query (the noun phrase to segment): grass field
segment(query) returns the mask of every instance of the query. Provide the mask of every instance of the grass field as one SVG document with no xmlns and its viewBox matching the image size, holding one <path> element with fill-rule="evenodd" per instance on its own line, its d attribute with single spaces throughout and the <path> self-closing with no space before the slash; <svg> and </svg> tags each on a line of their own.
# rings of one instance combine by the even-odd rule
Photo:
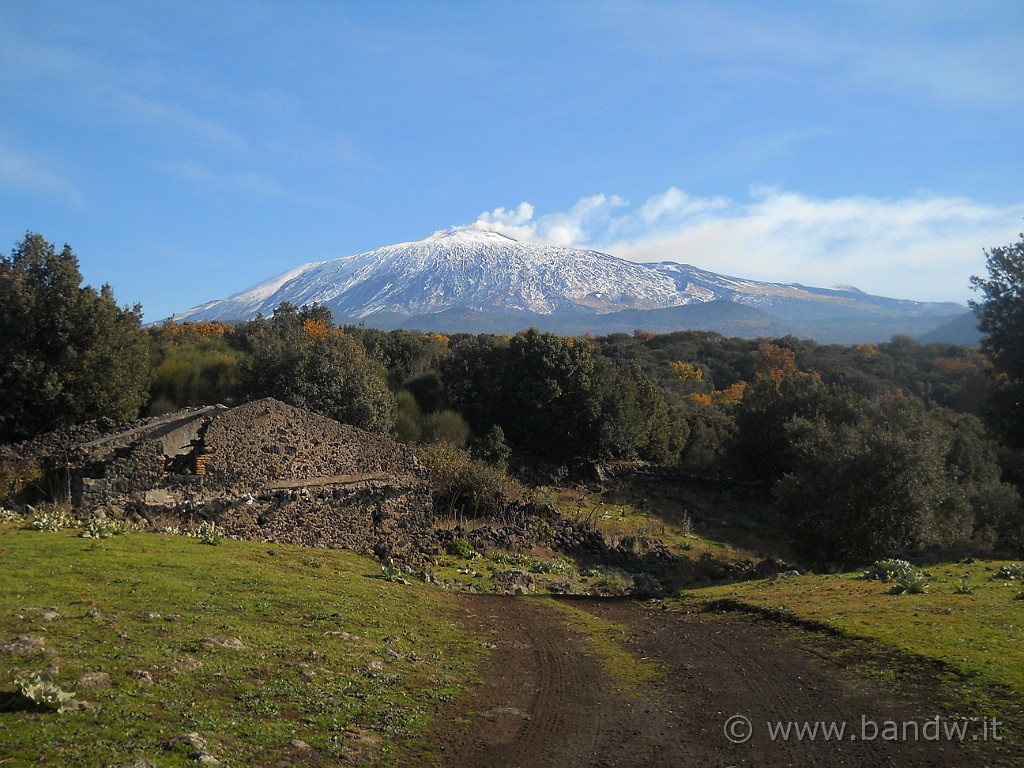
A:
<svg viewBox="0 0 1024 768">
<path fill-rule="evenodd" d="M 1020 580 L 994 578 L 1007 561 L 969 561 L 958 563 L 944 563 L 924 568 L 929 586 L 922 594 L 890 594 L 891 584 L 860 578 L 859 572 L 836 575 L 808 575 L 719 586 L 687 592 L 682 601 L 700 600 L 710 605 L 720 600 L 734 607 L 744 607 L 823 625 L 850 636 L 866 638 L 911 657 L 922 657 L 940 662 L 954 676 L 1004 690 L 1024 702 L 1024 589 Z"/>
<path fill-rule="evenodd" d="M 206 741 L 206 753 L 234 765 L 302 764 L 308 755 L 374 765 L 394 764 L 397 744 L 424 729 L 436 703 L 459 693 L 484 652 L 479 639 L 465 634 L 455 617 L 455 596 L 438 588 L 383 580 L 377 563 L 350 553 L 225 540 L 215 547 L 190 538 L 134 533 L 101 540 L 80 539 L 75 531 L 41 532 L 0 524 L 0 708 L 0 765 L 100 766 L 129 763 L 140 755 L 162 766 L 194 765 L 195 744 L 169 745 L 176 738 L 195 731 Z M 87 708 L 58 714 L 26 707 L 14 681 L 18 674 L 48 670 L 58 687 L 75 691 L 75 701 L 88 701 Z M 111 686 L 86 690 L 81 677 L 96 672 L 109 674 Z M 44 649 L 20 656 L 14 639 L 41 638 Z"/>
</svg>

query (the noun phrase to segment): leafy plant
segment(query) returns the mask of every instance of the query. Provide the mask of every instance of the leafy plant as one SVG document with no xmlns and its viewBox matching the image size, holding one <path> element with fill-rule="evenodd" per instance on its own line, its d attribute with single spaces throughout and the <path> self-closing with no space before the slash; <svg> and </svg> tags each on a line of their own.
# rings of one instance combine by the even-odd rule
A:
<svg viewBox="0 0 1024 768">
<path fill-rule="evenodd" d="M 12 510 L 0 506 L 0 524 L 16 522 L 20 521 L 22 518 L 20 514 Z"/>
<path fill-rule="evenodd" d="M 219 545 L 225 534 L 223 528 L 212 521 L 203 521 L 191 531 L 188 535 L 200 539 L 204 544 L 213 545 Z"/>
<path fill-rule="evenodd" d="M 894 580 L 894 584 L 889 591 L 890 594 L 922 594 L 927 591 L 929 584 L 928 580 L 924 573 L 914 569 L 913 571 L 899 576 Z"/>
<path fill-rule="evenodd" d="M 74 527 L 78 524 L 75 518 L 59 507 L 49 507 L 47 508 L 41 508 L 34 516 L 28 527 L 34 530 L 41 531 L 54 532 Z"/>
<path fill-rule="evenodd" d="M 381 565 L 382 578 L 386 581 L 407 585 L 410 583 L 403 575 L 401 570 L 397 567 L 393 560 L 390 559 Z"/>
<path fill-rule="evenodd" d="M 62 713 L 69 709 L 69 703 L 73 700 L 75 693 L 64 690 L 54 683 L 48 673 L 33 672 L 20 674 L 14 679 L 20 693 L 39 707 Z"/>
<path fill-rule="evenodd" d="M 1015 580 L 1024 579 L 1024 565 L 1018 564 L 1013 564 L 1000 567 L 999 571 L 991 577 L 994 579 Z"/>
<path fill-rule="evenodd" d="M 966 578 L 963 578 L 954 588 L 954 594 L 973 594 L 973 587 L 968 583 Z"/>
<path fill-rule="evenodd" d="M 105 518 L 93 518 L 84 525 L 82 529 L 81 538 L 102 539 L 124 534 L 134 530 L 134 526 L 127 521 Z"/>
<path fill-rule="evenodd" d="M 861 578 L 868 580 L 877 580 L 885 582 L 895 581 L 914 573 L 918 570 L 908 561 L 897 559 L 886 559 L 877 561 L 863 571 Z"/>
</svg>

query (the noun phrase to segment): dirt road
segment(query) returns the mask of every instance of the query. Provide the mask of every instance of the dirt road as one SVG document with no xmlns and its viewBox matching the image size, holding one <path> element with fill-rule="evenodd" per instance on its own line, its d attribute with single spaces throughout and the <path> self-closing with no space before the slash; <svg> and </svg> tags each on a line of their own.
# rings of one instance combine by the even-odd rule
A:
<svg viewBox="0 0 1024 768">
<path fill-rule="evenodd" d="M 995 742 L 990 721 L 968 723 L 954 719 L 940 707 L 942 692 L 932 670 L 907 666 L 896 674 L 899 688 L 844 667 L 851 662 L 842 640 L 819 636 L 746 615 L 650 610 L 630 601 L 577 600 L 572 605 L 629 628 L 628 651 L 659 664 L 662 674 L 630 693 L 617 690 L 581 636 L 566 628 L 557 611 L 539 601 L 526 598 L 465 596 L 466 627 L 490 636 L 494 649 L 481 672 L 483 681 L 440 714 L 426 750 L 407 757 L 402 765 L 465 768 L 620 766 L 787 766 L 871 768 L 875 766 L 1008 766 L 1024 764 L 1024 754 L 1005 741 Z M 957 738 L 956 728 L 964 728 L 965 746 Z M 798 735 L 796 727 L 815 728 L 819 730 Z M 1000 713 L 960 713 L 981 717 Z"/>
</svg>

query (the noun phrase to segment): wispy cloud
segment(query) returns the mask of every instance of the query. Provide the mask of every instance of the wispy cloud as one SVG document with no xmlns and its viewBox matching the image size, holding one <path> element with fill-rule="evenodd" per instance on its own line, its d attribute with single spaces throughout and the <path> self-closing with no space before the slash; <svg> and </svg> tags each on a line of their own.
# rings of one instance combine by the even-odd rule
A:
<svg viewBox="0 0 1024 768">
<path fill-rule="evenodd" d="M 151 164 L 157 171 L 169 177 L 195 185 L 211 192 L 229 189 L 242 192 L 252 196 L 275 199 L 308 207 L 327 208 L 335 203 L 330 199 L 297 194 L 260 171 L 229 169 L 217 169 L 193 160 L 179 162 L 164 162 Z"/>
<path fill-rule="evenodd" d="M 21 193 L 34 194 L 61 199 L 73 205 L 80 205 L 83 200 L 79 191 L 67 178 L 67 174 L 56 170 L 53 163 L 39 156 L 21 151 L 0 141 L 0 186 L 8 187 Z"/>
<path fill-rule="evenodd" d="M 127 114 L 146 122 L 160 125 L 173 130 L 184 131 L 204 139 L 235 148 L 245 148 L 248 142 L 244 136 L 215 120 L 201 115 L 171 101 L 155 99 L 132 92 L 122 90 L 112 93 L 116 101 Z"/>
<path fill-rule="evenodd" d="M 890 200 L 867 197 L 816 198 L 772 187 L 753 187 L 747 200 L 739 201 L 724 197 L 698 198 L 674 187 L 633 206 L 617 196 L 596 195 L 582 199 L 567 212 L 538 214 L 528 201 L 510 209 L 498 208 L 480 215 L 472 227 L 493 229 L 526 241 L 594 247 L 634 261 L 679 261 L 726 274 L 755 279 L 822 285 L 848 284 L 876 294 L 923 300 L 966 300 L 970 276 L 984 270 L 983 249 L 1016 241 L 1024 214 L 1024 203 L 997 207 L 964 198 L 923 195 Z"/>
</svg>

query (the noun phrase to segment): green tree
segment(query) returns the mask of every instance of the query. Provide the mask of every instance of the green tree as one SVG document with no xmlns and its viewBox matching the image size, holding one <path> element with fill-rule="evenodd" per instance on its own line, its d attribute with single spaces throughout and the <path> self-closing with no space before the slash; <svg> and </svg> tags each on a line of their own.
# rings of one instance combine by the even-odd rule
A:
<svg viewBox="0 0 1024 768">
<path fill-rule="evenodd" d="M 240 370 L 240 389 L 243 399 L 273 397 L 293 405 L 317 412 L 339 421 L 379 433 L 389 433 L 394 425 L 395 402 L 385 382 L 386 372 L 379 363 L 369 358 L 361 344 L 334 327 L 329 309 L 317 306 L 300 309 L 283 302 L 269 319 L 261 317 L 240 326 L 236 333 L 249 355 Z"/>
<path fill-rule="evenodd" d="M 147 400 L 151 370 L 145 336 L 141 329 L 141 307 L 119 308 L 109 284 L 97 291 L 83 283 L 76 256 L 68 244 L 59 252 L 39 234 L 28 233 L 8 257 L 0 256 L 0 436 L 7 439 L 25 438 L 54 427 L 100 417 L 122 420 L 134 419 Z"/>
<path fill-rule="evenodd" d="M 1024 233 L 1022 240 L 1009 246 L 997 247 L 986 252 L 987 278 L 971 277 L 972 288 L 982 291 L 983 300 L 979 302 L 971 300 L 970 305 L 978 317 L 978 327 L 983 332 L 982 347 L 990 357 L 996 374 L 993 395 L 993 424 L 1006 439 L 1017 447 L 1024 447 Z"/>
<path fill-rule="evenodd" d="M 599 443 L 598 422 L 601 404 L 595 384 L 595 362 L 589 343 L 581 339 L 567 338 L 531 329 L 512 338 L 508 349 L 505 398 L 506 416 L 501 423 L 512 445 L 554 462 L 590 457 Z"/>
</svg>

